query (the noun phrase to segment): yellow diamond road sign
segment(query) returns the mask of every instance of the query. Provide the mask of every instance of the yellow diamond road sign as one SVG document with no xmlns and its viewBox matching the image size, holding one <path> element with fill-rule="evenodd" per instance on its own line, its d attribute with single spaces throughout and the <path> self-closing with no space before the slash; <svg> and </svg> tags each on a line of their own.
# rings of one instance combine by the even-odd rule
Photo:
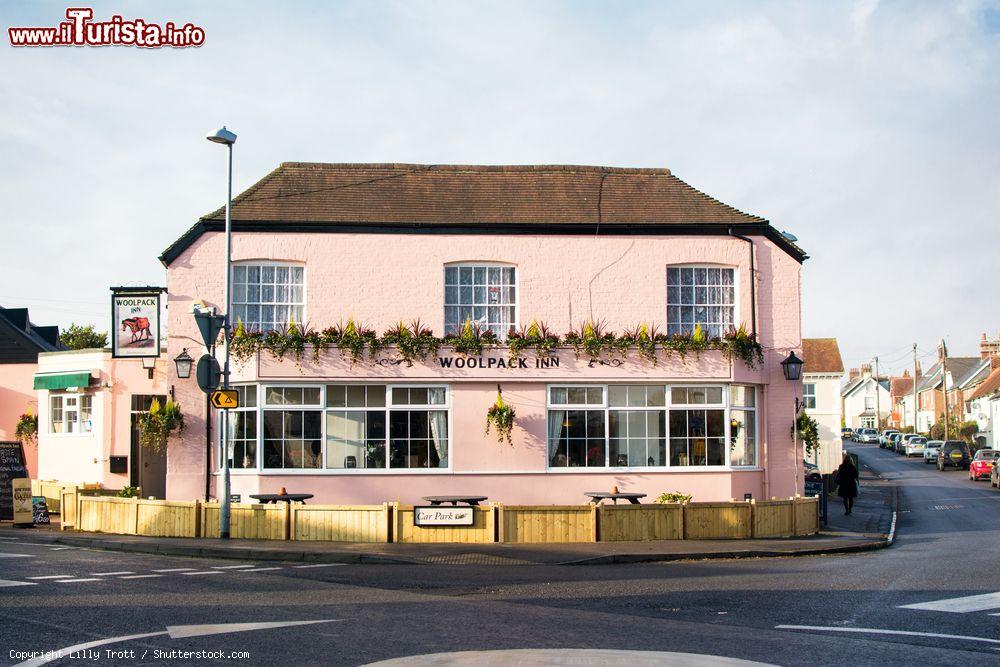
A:
<svg viewBox="0 0 1000 667">
<path fill-rule="evenodd" d="M 233 409 L 238 408 L 239 404 L 237 390 L 216 390 L 211 395 L 211 401 L 213 406 L 219 409 Z"/>
</svg>

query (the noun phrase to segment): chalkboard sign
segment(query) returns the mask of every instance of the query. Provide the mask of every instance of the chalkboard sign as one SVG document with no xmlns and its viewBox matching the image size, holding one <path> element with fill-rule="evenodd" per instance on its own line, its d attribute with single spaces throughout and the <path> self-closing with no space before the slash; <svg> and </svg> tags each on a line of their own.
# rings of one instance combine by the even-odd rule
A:
<svg viewBox="0 0 1000 667">
<path fill-rule="evenodd" d="M 830 491 L 830 475 L 824 475 L 821 477 L 807 477 L 805 481 L 804 496 L 818 496 L 819 500 L 819 505 L 820 519 L 824 525 L 828 520 L 828 495 Z"/>
<path fill-rule="evenodd" d="M 43 496 L 32 496 L 33 522 L 35 525 L 50 524 L 50 516 L 45 497 Z"/>
<path fill-rule="evenodd" d="M 16 478 L 27 478 L 28 474 L 25 466 L 23 450 L 19 442 L 0 442 L 0 520 L 13 520 L 13 503 L 12 480 Z"/>
</svg>

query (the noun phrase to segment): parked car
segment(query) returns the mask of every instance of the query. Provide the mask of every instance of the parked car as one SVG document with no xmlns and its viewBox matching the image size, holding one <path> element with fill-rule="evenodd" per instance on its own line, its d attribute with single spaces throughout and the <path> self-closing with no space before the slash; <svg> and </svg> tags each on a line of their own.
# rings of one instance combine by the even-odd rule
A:
<svg viewBox="0 0 1000 667">
<path fill-rule="evenodd" d="M 980 449 L 975 454 L 969 466 L 969 476 L 970 480 L 977 481 L 983 477 L 990 478 L 994 467 L 995 460 L 1000 453 L 1000 451 L 991 449 Z"/>
<path fill-rule="evenodd" d="M 938 453 L 940 448 L 944 443 L 944 441 L 938 440 L 929 440 L 925 443 L 923 456 L 924 456 L 924 464 L 936 464 Z"/>
<path fill-rule="evenodd" d="M 905 456 L 908 458 L 912 456 L 923 456 L 924 451 L 927 439 L 921 436 L 917 436 L 907 440 L 903 446 Z"/>
<path fill-rule="evenodd" d="M 879 439 L 878 432 L 873 428 L 865 428 L 861 430 L 861 434 L 858 440 L 859 443 L 867 444 L 878 443 Z"/>
<path fill-rule="evenodd" d="M 854 430 L 848 427 L 843 427 L 841 430 L 841 435 L 842 439 L 853 440 L 854 436 Z"/>
<path fill-rule="evenodd" d="M 938 451 L 937 466 L 939 471 L 944 471 L 946 467 L 953 467 L 964 470 L 969 470 L 971 459 L 969 445 L 963 441 L 949 440 L 943 443 Z"/>
<path fill-rule="evenodd" d="M 908 433 L 910 434 L 901 434 L 899 438 L 894 445 L 894 451 L 899 454 L 905 454 L 905 445 L 911 440 L 915 438 L 920 437 L 918 434 Z"/>
<path fill-rule="evenodd" d="M 897 433 L 889 436 L 886 443 L 885 447 L 892 451 L 896 451 L 896 443 L 901 439 L 901 435 Z"/>
<path fill-rule="evenodd" d="M 879 442 L 882 446 L 888 444 L 891 435 L 900 433 L 899 431 L 894 429 L 887 429 L 882 432 L 879 438 Z"/>
</svg>

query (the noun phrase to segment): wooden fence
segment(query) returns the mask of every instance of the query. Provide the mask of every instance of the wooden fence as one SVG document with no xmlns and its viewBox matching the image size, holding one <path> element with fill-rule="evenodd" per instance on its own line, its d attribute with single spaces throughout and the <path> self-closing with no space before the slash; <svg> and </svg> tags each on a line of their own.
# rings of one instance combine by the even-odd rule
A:
<svg viewBox="0 0 1000 667">
<path fill-rule="evenodd" d="M 661 540 L 678 540 L 684 538 L 684 504 L 665 504 L 629 505 L 601 505 L 598 515 L 599 537 L 600 541 L 638 541 Z"/>
<path fill-rule="evenodd" d="M 414 526 L 414 506 L 395 504 L 394 509 L 394 528 L 393 541 L 400 543 L 491 543 L 496 541 L 496 511 L 494 506 L 473 506 L 473 526 Z"/>
<path fill-rule="evenodd" d="M 255 504 L 235 503 L 230 505 L 230 537 L 237 538 L 271 540 L 289 540 L 289 503 L 282 502 L 273 504 Z M 210 538 L 219 536 L 219 503 L 202 503 L 201 524 L 201 536 Z"/>
<path fill-rule="evenodd" d="M 529 506 L 495 504 L 474 508 L 473 526 L 414 526 L 413 506 L 393 504 L 354 506 L 333 505 L 237 504 L 231 505 L 231 534 L 233 538 L 312 541 L 428 543 L 442 542 L 465 543 L 553 543 L 695 539 L 732 539 L 784 537 L 810 535 L 819 531 L 818 498 L 791 498 L 783 500 L 688 504 Z M 91 496 L 72 487 L 62 490 L 60 500 L 64 510 L 62 528 L 85 531 L 169 537 L 218 537 L 219 507 L 217 503 L 185 502 Z"/>
<path fill-rule="evenodd" d="M 498 505 L 500 533 L 498 541 L 510 543 L 546 543 L 593 542 L 597 540 L 596 525 L 597 505 L 580 505 L 562 506 L 554 505 L 534 506 Z"/>
<path fill-rule="evenodd" d="M 389 541 L 390 506 L 387 502 L 380 505 L 358 506 L 330 505 L 292 505 L 290 509 L 290 539 L 302 541 L 321 541 L 383 543 Z"/>
</svg>

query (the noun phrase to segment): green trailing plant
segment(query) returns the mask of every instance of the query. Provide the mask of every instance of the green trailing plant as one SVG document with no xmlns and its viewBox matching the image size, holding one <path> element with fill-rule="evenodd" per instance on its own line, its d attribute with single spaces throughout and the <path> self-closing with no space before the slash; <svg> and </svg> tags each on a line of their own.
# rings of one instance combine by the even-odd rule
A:
<svg viewBox="0 0 1000 667">
<path fill-rule="evenodd" d="M 810 456 L 819 450 L 820 446 L 819 435 L 819 428 L 817 422 L 810 416 L 804 412 L 800 412 L 790 430 L 790 435 L 794 438 L 797 426 L 798 437 L 802 442 L 804 446 L 806 455 Z"/>
<path fill-rule="evenodd" d="M 169 436 L 182 431 L 184 427 L 184 418 L 177 403 L 169 398 L 162 407 L 157 399 L 153 399 L 149 411 L 138 416 L 138 424 L 141 444 L 152 451 L 165 451 Z"/>
<path fill-rule="evenodd" d="M 288 355 L 300 361 L 308 346 L 316 363 L 329 348 L 336 347 L 352 364 L 365 361 L 365 352 L 373 363 L 381 352 L 394 347 L 397 359 L 409 365 L 435 354 L 441 346 L 450 346 L 459 354 L 474 356 L 493 348 L 506 348 L 512 357 L 519 357 L 526 349 L 533 349 L 538 356 L 549 356 L 561 345 L 570 346 L 578 359 L 585 355 L 595 361 L 606 355 L 625 358 L 633 349 L 641 359 L 656 364 L 661 356 L 676 355 L 683 359 L 692 353 L 698 356 L 709 350 L 719 350 L 729 362 L 741 361 L 753 370 L 763 364 L 763 348 L 743 325 L 718 337 L 710 337 L 701 326 L 696 326 L 691 334 L 663 335 L 654 325 L 640 324 L 619 334 L 607 331 L 603 321 L 588 321 L 561 337 L 552 332 L 544 323 L 533 321 L 526 327 L 511 329 L 504 342 L 487 328 L 468 320 L 457 333 L 440 338 L 417 319 L 408 324 L 401 322 L 380 335 L 351 319 L 345 323 L 319 331 L 313 331 L 292 321 L 286 326 L 270 332 L 250 331 L 239 320 L 230 339 L 230 352 L 240 365 L 263 350 L 280 360 Z"/>
<path fill-rule="evenodd" d="M 500 341 L 493 332 L 478 323 L 474 323 L 468 318 L 457 335 L 446 336 L 442 342 L 446 345 L 451 345 L 457 353 L 469 356 L 477 356 L 482 354 L 483 350 L 497 345 Z"/>
<path fill-rule="evenodd" d="M 496 400 L 487 412 L 486 421 L 485 434 L 489 434 L 492 427 L 495 431 L 499 443 L 506 442 L 507 445 L 513 446 L 511 434 L 516 416 L 515 408 L 503 400 L 502 393 L 498 388 L 497 396 Z"/>
<path fill-rule="evenodd" d="M 37 444 L 38 421 L 38 417 L 30 411 L 21 415 L 20 416 L 15 429 L 15 439 L 24 444 Z"/>
<path fill-rule="evenodd" d="M 693 497 L 691 494 L 687 494 L 680 492 L 665 492 L 656 498 L 655 502 L 661 504 L 684 504 L 690 502 Z"/>
<path fill-rule="evenodd" d="M 134 498 L 138 496 L 138 488 L 134 486 L 125 486 L 116 493 L 116 497 L 125 498 Z"/>
</svg>

